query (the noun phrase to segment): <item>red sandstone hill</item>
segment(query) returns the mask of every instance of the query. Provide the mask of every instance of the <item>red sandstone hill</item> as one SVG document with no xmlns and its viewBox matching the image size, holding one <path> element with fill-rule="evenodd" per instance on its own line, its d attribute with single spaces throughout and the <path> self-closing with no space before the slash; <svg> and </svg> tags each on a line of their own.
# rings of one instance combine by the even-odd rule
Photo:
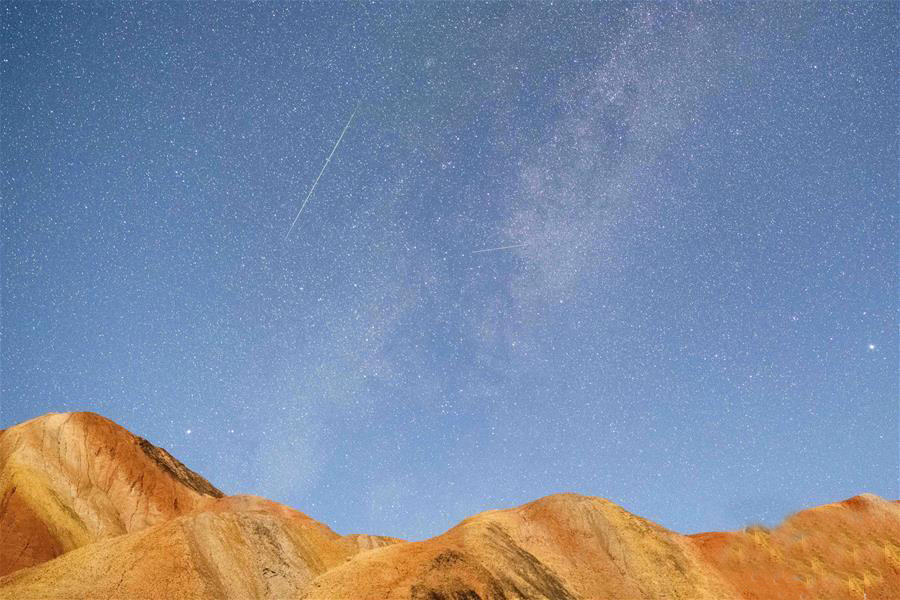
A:
<svg viewBox="0 0 900 600">
<path fill-rule="evenodd" d="M 550 496 L 513 509 L 486 512 L 470 518 L 440 536 L 416 544 L 379 536 L 342 536 L 298 511 L 251 495 L 228 497 L 167 453 L 97 414 L 73 413 L 47 415 L 0 432 L 0 598 L 249 598 L 486 600 L 491 599 L 789 599 L 842 598 L 871 600 L 900 598 L 900 505 L 868 494 L 798 513 L 774 529 L 754 528 L 739 532 L 682 536 L 634 515 L 607 500 L 570 494 Z"/>
</svg>

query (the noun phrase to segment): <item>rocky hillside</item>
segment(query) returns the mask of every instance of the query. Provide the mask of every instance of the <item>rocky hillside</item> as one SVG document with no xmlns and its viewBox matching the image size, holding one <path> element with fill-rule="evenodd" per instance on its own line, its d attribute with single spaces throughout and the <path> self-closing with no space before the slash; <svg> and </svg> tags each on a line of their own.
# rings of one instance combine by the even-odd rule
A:
<svg viewBox="0 0 900 600">
<path fill-rule="evenodd" d="M 636 516 L 607 500 L 570 494 L 550 496 L 513 509 L 486 512 L 470 518 L 440 536 L 416 544 L 373 535 L 343 536 L 296 510 L 254 496 L 226 496 L 166 452 L 100 416 L 89 413 L 47 415 L 0 432 L 0 598 L 249 598 L 486 600 L 491 599 L 701 599 L 840 598 L 874 600 L 900 597 L 900 504 L 869 495 L 801 512 L 773 530 L 754 528 L 739 532 L 682 536 Z"/>
</svg>

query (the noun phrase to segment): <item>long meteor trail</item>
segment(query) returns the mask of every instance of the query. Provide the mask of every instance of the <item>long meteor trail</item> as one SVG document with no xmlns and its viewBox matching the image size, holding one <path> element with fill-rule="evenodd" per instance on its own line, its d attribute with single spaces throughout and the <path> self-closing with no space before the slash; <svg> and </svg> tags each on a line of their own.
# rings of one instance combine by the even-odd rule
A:
<svg viewBox="0 0 900 600">
<path fill-rule="evenodd" d="M 520 244 L 510 245 L 491 248 L 482 249 L 473 251 L 472 254 L 482 253 L 502 250 L 509 249 L 519 248 L 524 247 L 528 245 L 527 243 L 522 243 Z"/>
<path fill-rule="evenodd" d="M 320 179 L 349 127 L 359 107 L 358 103 L 347 122 L 336 142 L 331 152 L 326 159 L 321 170 L 309 191 L 300 208 L 285 237 L 286 242 L 291 233 L 307 203 L 313 194 Z"/>
</svg>

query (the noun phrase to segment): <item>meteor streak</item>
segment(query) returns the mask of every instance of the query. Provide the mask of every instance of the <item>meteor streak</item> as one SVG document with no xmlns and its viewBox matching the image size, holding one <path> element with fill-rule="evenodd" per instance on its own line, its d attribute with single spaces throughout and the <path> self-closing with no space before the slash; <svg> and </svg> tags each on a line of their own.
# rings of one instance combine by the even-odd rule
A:
<svg viewBox="0 0 900 600">
<path fill-rule="evenodd" d="M 519 248 L 524 247 L 528 245 L 527 243 L 522 243 L 520 244 L 510 245 L 498 247 L 482 249 L 473 251 L 472 254 L 489 252 L 502 250 L 509 249 Z"/>
<path fill-rule="evenodd" d="M 351 123 L 359 107 L 358 103 L 347 122 L 335 144 L 331 152 L 326 159 L 321 170 L 309 191 L 300 208 L 285 237 L 285 241 L 287 240 L 298 220 L 307 203 L 313 194 L 320 179 Z"/>
</svg>

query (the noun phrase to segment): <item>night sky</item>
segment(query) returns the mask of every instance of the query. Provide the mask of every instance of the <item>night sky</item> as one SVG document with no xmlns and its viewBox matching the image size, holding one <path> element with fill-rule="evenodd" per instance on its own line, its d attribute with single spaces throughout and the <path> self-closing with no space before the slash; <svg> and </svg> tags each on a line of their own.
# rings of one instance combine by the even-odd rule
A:
<svg viewBox="0 0 900 600">
<path fill-rule="evenodd" d="M 2 10 L 2 419 L 3 427 L 49 412 L 95 410 L 166 449 L 228 493 L 255 493 L 290 505 L 344 533 L 361 532 L 419 539 L 439 533 L 469 515 L 565 491 L 605 497 L 669 528 L 686 533 L 775 523 L 790 512 L 868 491 L 893 499 L 898 493 L 898 7 L 897 3 L 647 4 L 292 3 L 4 4 Z M 346 125 L 345 133 L 298 219 L 297 213 Z"/>
</svg>

